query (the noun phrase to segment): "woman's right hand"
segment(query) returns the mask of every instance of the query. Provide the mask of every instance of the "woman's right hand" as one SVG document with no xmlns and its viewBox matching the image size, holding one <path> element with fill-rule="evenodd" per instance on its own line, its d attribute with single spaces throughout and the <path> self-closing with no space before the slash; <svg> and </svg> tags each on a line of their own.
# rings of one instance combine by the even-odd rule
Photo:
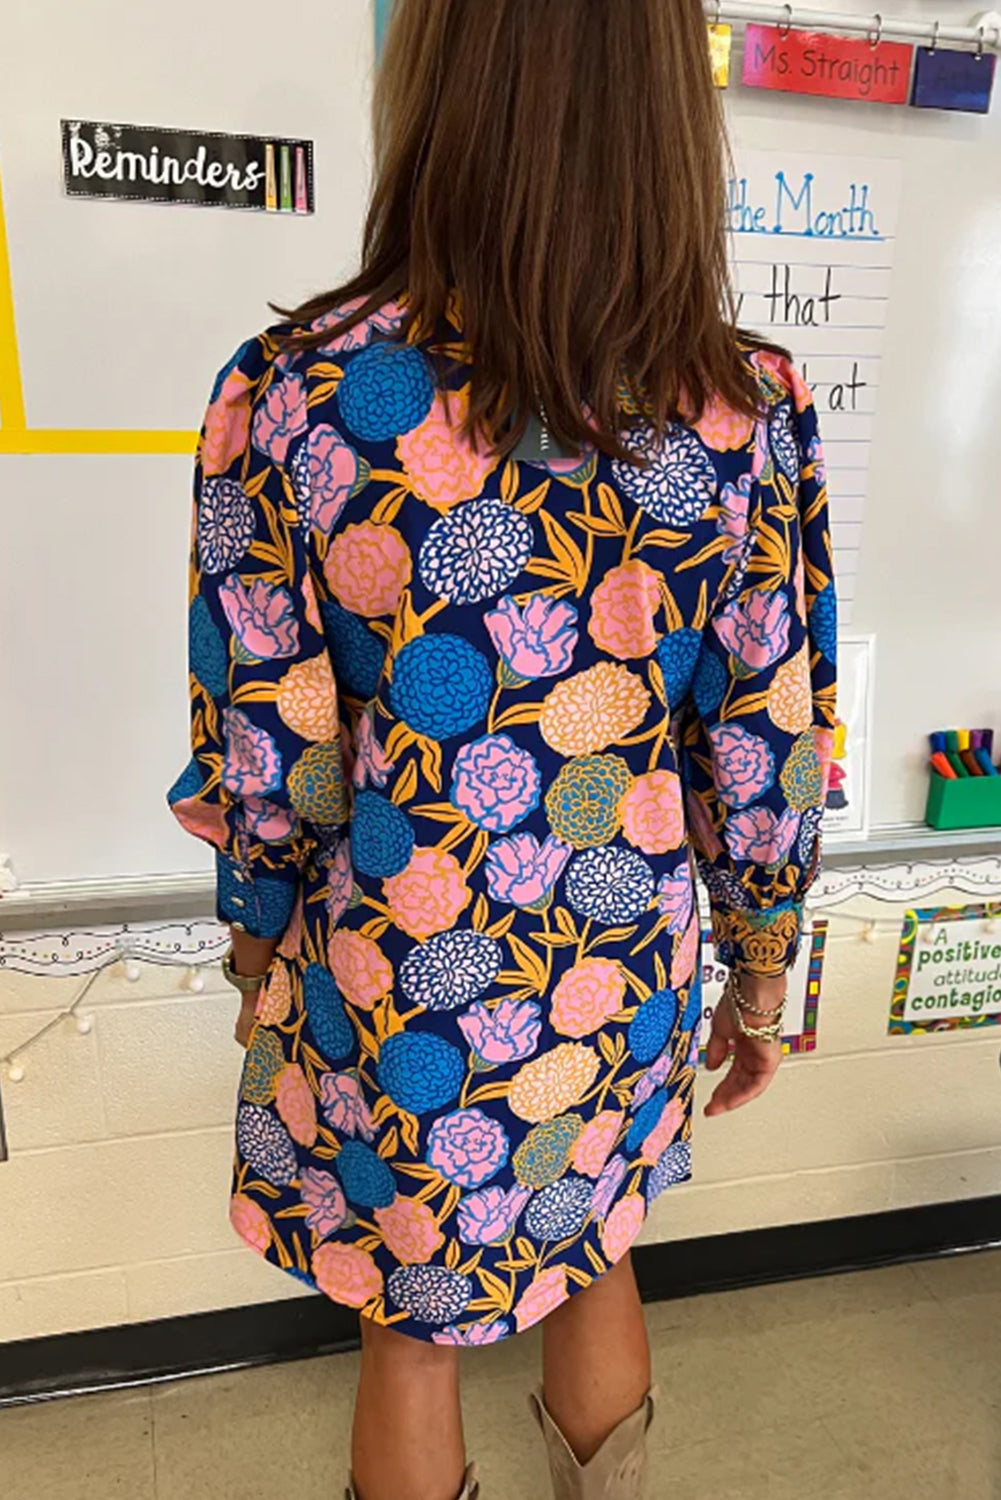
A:
<svg viewBox="0 0 1001 1500">
<path fill-rule="evenodd" d="M 771 1042 L 756 1040 L 744 1035 L 738 1024 L 728 997 L 724 996 L 717 1004 L 713 1016 L 711 1032 L 706 1051 L 706 1068 L 714 1072 L 732 1055 L 731 1067 L 717 1085 L 704 1110 L 705 1116 L 716 1116 L 739 1108 L 765 1092 L 778 1070 L 783 1054 L 781 1041 Z M 741 995 L 752 1005 L 761 1009 L 770 1009 L 780 1004 L 787 989 L 787 980 L 784 976 L 766 977 L 741 975 Z M 745 1019 L 752 1025 L 765 1019 L 752 1014 Z"/>
</svg>

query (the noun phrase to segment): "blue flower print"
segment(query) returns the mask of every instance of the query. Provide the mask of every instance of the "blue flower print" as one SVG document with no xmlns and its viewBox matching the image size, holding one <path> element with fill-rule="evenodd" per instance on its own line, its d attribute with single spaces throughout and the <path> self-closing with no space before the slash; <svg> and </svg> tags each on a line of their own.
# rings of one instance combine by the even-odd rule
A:
<svg viewBox="0 0 1001 1500">
<path fill-rule="evenodd" d="M 682 1018 L 681 1029 L 684 1033 L 691 1030 L 697 1025 L 703 1009 L 702 964 L 698 964 L 692 979 Z"/>
<path fill-rule="evenodd" d="M 669 1099 L 669 1094 L 667 1088 L 660 1088 L 640 1107 L 631 1121 L 625 1142 L 627 1150 L 636 1151 L 659 1123 Z"/>
<path fill-rule="evenodd" d="M 226 694 L 228 687 L 228 654 L 221 635 L 212 618 L 209 607 L 203 596 L 197 595 L 192 602 L 189 611 L 189 666 L 198 681 L 213 698 L 221 698 Z"/>
<path fill-rule="evenodd" d="M 254 348 L 257 342 L 254 338 L 243 342 L 232 357 L 220 370 L 214 382 L 210 397 L 210 405 L 215 403 L 221 395 L 224 384 L 228 378 L 244 361 Z"/>
<path fill-rule="evenodd" d="M 473 1297 L 474 1291 L 472 1279 L 462 1273 L 439 1266 L 423 1264 L 400 1266 L 391 1275 L 387 1283 L 387 1290 L 390 1300 L 418 1322 L 443 1326 L 449 1324 L 462 1315 Z"/>
<path fill-rule="evenodd" d="M 347 427 L 362 440 L 376 442 L 392 439 L 417 427 L 428 415 L 434 399 L 434 383 L 423 353 L 411 346 L 386 343 L 372 345 L 360 352 L 349 364 L 338 388 L 337 398 L 341 414 Z"/>
<path fill-rule="evenodd" d="M 389 878 L 401 872 L 409 862 L 414 849 L 415 837 L 409 816 L 385 797 L 374 791 L 360 790 L 355 792 L 350 831 L 352 864 L 359 873 L 373 877 Z"/>
<path fill-rule="evenodd" d="M 691 1176 L 691 1150 L 689 1141 L 676 1141 L 667 1147 L 648 1177 L 646 1195 L 648 1207 L 658 1196 L 670 1186 L 687 1181 Z"/>
<path fill-rule="evenodd" d="M 466 605 L 494 598 L 505 591 L 521 573 L 532 555 L 533 535 L 530 519 L 509 504 L 494 497 L 465 502 L 437 520 L 430 528 L 420 549 L 418 563 L 421 578 L 430 592 L 454 605 Z"/>
<path fill-rule="evenodd" d="M 340 992 L 332 974 L 318 963 L 309 963 L 303 975 L 303 997 L 308 1023 L 318 1050 L 327 1061 L 335 1062 L 344 1059 L 352 1052 L 355 1044 L 355 1031 L 346 1013 Z"/>
<path fill-rule="evenodd" d="M 252 884 L 241 878 L 244 872 L 237 860 L 219 853 L 216 860 L 217 886 L 217 913 L 223 921 L 246 923 L 248 916 L 253 915 L 258 925 L 259 935 L 263 937 L 281 937 L 287 927 L 295 901 L 296 887 L 293 882 L 267 877 L 256 877 Z"/>
<path fill-rule="evenodd" d="M 502 950 L 498 941 L 486 934 L 466 929 L 455 929 L 434 936 L 410 950 L 399 969 L 399 982 L 404 995 L 410 1004 L 422 1005 L 433 1012 L 459 1009 L 477 999 L 494 981 L 502 966 Z"/>
<path fill-rule="evenodd" d="M 657 649 L 656 656 L 664 677 L 665 692 L 672 711 L 679 707 L 689 692 L 702 642 L 702 633 L 690 628 L 684 628 L 670 633 L 661 641 Z"/>
<path fill-rule="evenodd" d="M 204 779 L 198 761 L 192 757 L 167 793 L 168 804 L 172 806 L 176 803 L 198 796 L 203 791 Z"/>
<path fill-rule="evenodd" d="M 388 1207 L 396 1195 L 395 1179 L 391 1169 L 370 1146 L 361 1141 L 350 1139 L 342 1143 L 334 1165 L 348 1201 L 372 1209 Z"/>
<path fill-rule="evenodd" d="M 739 878 L 732 872 L 718 869 L 704 861 L 700 863 L 700 872 L 711 900 L 728 910 L 749 910 L 753 904 L 750 894 Z"/>
<path fill-rule="evenodd" d="M 198 551 L 203 572 L 211 574 L 226 572 L 236 566 L 245 555 L 256 534 L 256 520 L 252 501 L 238 481 L 226 478 L 208 478 L 203 482 L 198 509 L 197 535 Z"/>
<path fill-rule="evenodd" d="M 705 647 L 700 653 L 695 669 L 692 687 L 694 701 L 699 714 L 708 720 L 723 702 L 730 680 L 726 667 L 719 657 Z"/>
<path fill-rule="evenodd" d="M 813 642 L 827 660 L 833 664 L 837 661 L 837 603 L 834 585 L 829 583 L 816 596 L 808 611 L 809 621 Z"/>
<path fill-rule="evenodd" d="M 792 480 L 798 477 L 801 464 L 797 442 L 793 431 L 789 403 L 785 402 L 773 411 L 769 428 L 771 450 L 778 468 L 786 478 Z"/>
<path fill-rule="evenodd" d="M 644 426 L 627 434 L 628 446 L 648 463 L 645 467 L 616 459 L 611 466 L 617 483 L 636 503 L 656 520 L 677 528 L 690 528 L 698 522 L 714 498 L 718 487 L 716 473 L 712 462 L 695 433 L 680 427 L 669 428 L 663 439 L 659 440 L 653 427 Z"/>
<path fill-rule="evenodd" d="M 404 646 L 395 660 L 390 695 L 391 710 L 415 732 L 437 740 L 444 740 L 470 729 L 485 717 L 493 687 L 493 677 L 485 656 L 461 637 L 450 634 L 428 634 L 418 637 Z"/>
<path fill-rule="evenodd" d="M 543 1189 L 532 1198 L 525 1213 L 524 1224 L 528 1235 L 540 1241 L 559 1241 L 577 1235 L 588 1220 L 594 1195 L 594 1183 L 577 1176 L 567 1176 Z"/>
<path fill-rule="evenodd" d="M 237 1130 L 237 1143 L 241 1154 L 252 1168 L 267 1182 L 276 1187 L 288 1186 L 296 1176 L 297 1170 L 296 1154 L 291 1138 L 279 1120 L 265 1107 L 243 1103 L 238 1109 Z"/>
<path fill-rule="evenodd" d="M 465 1073 L 463 1054 L 452 1044 L 436 1034 L 408 1031 L 391 1035 L 382 1043 L 377 1070 L 379 1086 L 399 1108 L 418 1115 L 450 1106 L 458 1097 Z"/>
<path fill-rule="evenodd" d="M 363 621 L 331 599 L 321 604 L 320 611 L 324 629 L 324 634 L 338 686 L 347 694 L 367 701 L 374 697 L 378 689 L 385 658 L 385 646 Z"/>
<path fill-rule="evenodd" d="M 629 1027 L 628 1038 L 629 1050 L 637 1061 L 644 1064 L 651 1063 L 664 1049 L 676 1020 L 678 1011 L 678 1001 L 675 992 L 668 987 L 655 993 L 639 1006 Z"/>
<path fill-rule="evenodd" d="M 566 894 L 569 905 L 578 913 L 604 925 L 633 921 L 647 910 L 654 896 L 655 882 L 653 872 L 645 860 L 633 851 L 610 846 L 601 846 L 578 855 L 571 863 L 566 876 Z"/>
</svg>

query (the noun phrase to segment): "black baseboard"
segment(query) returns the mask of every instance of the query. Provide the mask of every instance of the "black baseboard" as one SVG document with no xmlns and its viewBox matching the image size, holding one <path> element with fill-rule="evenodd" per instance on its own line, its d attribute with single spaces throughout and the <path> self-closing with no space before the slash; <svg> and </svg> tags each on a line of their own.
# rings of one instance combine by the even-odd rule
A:
<svg viewBox="0 0 1001 1500">
<path fill-rule="evenodd" d="M 344 1351 L 358 1344 L 357 1315 L 316 1294 L 298 1298 L 135 1324 L 0 1344 L 0 1406 L 84 1392 Z M 1001 1246 L 1001 1194 L 982 1198 L 644 1246 L 635 1251 L 636 1269 L 644 1301 L 657 1301 L 763 1283 L 849 1271 Z"/>
</svg>

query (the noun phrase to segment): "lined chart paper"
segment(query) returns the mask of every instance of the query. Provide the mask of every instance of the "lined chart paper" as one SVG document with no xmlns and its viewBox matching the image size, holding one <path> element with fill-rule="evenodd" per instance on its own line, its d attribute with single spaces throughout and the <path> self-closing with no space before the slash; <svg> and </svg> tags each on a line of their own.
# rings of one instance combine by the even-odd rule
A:
<svg viewBox="0 0 1001 1500">
<path fill-rule="evenodd" d="M 740 324 L 789 349 L 815 394 L 828 468 L 832 529 L 842 624 L 851 621 L 861 549 L 871 443 L 878 399 L 882 350 L 888 309 L 900 187 L 900 165 L 896 161 L 764 151 L 738 151 L 728 190 L 728 211 Z"/>
</svg>

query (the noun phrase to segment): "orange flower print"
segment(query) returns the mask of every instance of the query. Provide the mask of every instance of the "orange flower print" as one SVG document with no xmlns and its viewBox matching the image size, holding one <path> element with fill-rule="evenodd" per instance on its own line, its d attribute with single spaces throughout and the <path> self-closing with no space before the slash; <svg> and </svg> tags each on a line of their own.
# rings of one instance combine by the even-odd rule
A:
<svg viewBox="0 0 1001 1500">
<path fill-rule="evenodd" d="M 489 475 L 497 465 L 497 457 L 468 442 L 459 431 L 468 414 L 469 390 L 465 388 L 449 393 L 447 412 L 444 395 L 437 395 L 427 418 L 417 427 L 397 438 L 397 454 L 418 497 L 436 509 L 445 510 L 459 502 L 479 496 Z"/>
<path fill-rule="evenodd" d="M 388 1207 L 376 1209 L 373 1216 L 381 1232 L 387 1249 L 403 1264 L 422 1264 L 428 1262 L 445 1241 L 432 1210 L 425 1204 L 398 1194 Z"/>
<path fill-rule="evenodd" d="M 384 896 L 394 921 L 408 935 L 421 940 L 451 928 L 470 901 L 470 892 L 462 866 L 452 853 L 432 847 L 416 849 L 406 867 L 399 874 L 383 880 Z"/>
<path fill-rule="evenodd" d="M 301 951 L 303 931 L 303 899 L 302 888 L 300 884 L 290 919 L 277 949 L 278 954 L 287 958 L 293 958 L 299 955 Z"/>
<path fill-rule="evenodd" d="M 278 684 L 276 703 L 280 717 L 290 729 L 304 739 L 312 741 L 332 741 L 338 737 L 339 721 L 336 687 L 328 655 L 324 653 L 291 666 Z"/>
<path fill-rule="evenodd" d="M 578 1042 L 558 1044 L 554 1049 L 523 1065 L 511 1082 L 509 1101 L 512 1112 L 519 1118 L 534 1124 L 554 1118 L 570 1109 L 581 1101 L 595 1080 L 599 1067 L 599 1057 L 593 1049 Z"/>
<path fill-rule="evenodd" d="M 268 1249 L 271 1242 L 271 1224 L 267 1213 L 251 1198 L 242 1194 L 234 1194 L 230 1201 L 229 1216 L 231 1224 L 238 1234 L 254 1249 L 263 1255 Z"/>
<path fill-rule="evenodd" d="M 643 1142 L 642 1150 L 643 1160 L 654 1165 L 679 1133 L 685 1118 L 686 1110 L 683 1096 L 679 1092 L 675 1092 L 664 1109 L 657 1124 Z"/>
<path fill-rule="evenodd" d="M 278 1075 L 276 1082 L 276 1105 L 278 1113 L 293 1139 L 305 1146 L 313 1146 L 317 1136 L 317 1122 L 314 1096 L 303 1071 L 297 1064 L 288 1064 Z"/>
<path fill-rule="evenodd" d="M 598 958 L 587 958 L 563 975 L 553 991 L 551 1007 L 551 1023 L 555 1031 L 563 1035 L 579 1039 L 599 1029 L 622 1007 L 626 985 L 620 965 L 610 960 Z"/>
<path fill-rule="evenodd" d="M 680 848 L 685 838 L 684 808 L 680 780 L 677 774 L 668 770 L 656 770 L 639 776 L 622 798 L 619 806 L 625 836 L 631 844 L 648 854 L 661 854 Z"/>
<path fill-rule="evenodd" d="M 624 1117 L 623 1111 L 605 1110 L 596 1115 L 584 1128 L 575 1144 L 573 1154 L 573 1167 L 578 1173 L 597 1179 L 601 1174 L 616 1144 Z"/>
<path fill-rule="evenodd" d="M 266 983 L 262 988 L 260 997 L 256 1010 L 256 1020 L 265 1026 L 279 1026 L 286 1020 L 292 1005 L 292 996 L 290 975 L 287 966 L 282 963 L 275 963 L 271 969 Z"/>
<path fill-rule="evenodd" d="M 324 563 L 324 575 L 331 592 L 346 609 L 369 618 L 396 613 L 403 591 L 412 577 L 411 555 L 404 539 L 394 527 L 366 521 L 347 526 L 334 537 Z"/>
<path fill-rule="evenodd" d="M 753 418 L 733 410 L 715 398 L 708 403 L 695 427 L 706 446 L 717 452 L 731 451 L 743 448 L 749 443 L 754 427 Z"/>
<path fill-rule="evenodd" d="M 554 1266 L 542 1272 L 531 1282 L 515 1307 L 514 1311 L 518 1332 L 524 1331 L 539 1322 L 567 1299 L 567 1274 L 564 1266 Z"/>
<path fill-rule="evenodd" d="M 632 560 L 607 572 L 592 594 L 589 633 L 599 649 L 620 660 L 645 658 L 653 651 L 659 638 L 654 621 L 661 602 L 661 576 L 641 560 Z"/>
<path fill-rule="evenodd" d="M 632 1246 L 644 1223 L 645 1212 L 643 1199 L 636 1193 L 620 1200 L 612 1209 L 605 1223 L 602 1235 L 602 1248 L 609 1262 L 614 1264 L 620 1260 Z"/>
<path fill-rule="evenodd" d="M 636 729 L 645 717 L 651 702 L 650 694 L 639 677 L 624 666 L 606 662 L 602 662 L 558 683 L 545 698 L 540 715 L 539 728 L 545 742 L 560 754 L 570 757 L 601 751 Z"/>
<path fill-rule="evenodd" d="M 328 945 L 328 959 L 331 970 L 344 997 L 352 1004 L 366 1011 L 373 1009 L 376 1002 L 389 993 L 393 984 L 393 971 L 389 961 L 375 942 L 359 933 L 345 929 L 338 929 L 331 935 Z"/>
<path fill-rule="evenodd" d="M 333 1300 L 359 1310 L 383 1291 L 383 1277 L 370 1253 L 349 1244 L 325 1242 L 315 1250 L 312 1257 L 312 1271 L 319 1289 Z"/>
<path fill-rule="evenodd" d="M 805 643 L 795 655 L 777 668 L 768 690 L 767 705 L 769 717 L 776 727 L 788 733 L 798 735 L 811 728 L 813 720 L 812 688 L 808 645 Z"/>
</svg>

